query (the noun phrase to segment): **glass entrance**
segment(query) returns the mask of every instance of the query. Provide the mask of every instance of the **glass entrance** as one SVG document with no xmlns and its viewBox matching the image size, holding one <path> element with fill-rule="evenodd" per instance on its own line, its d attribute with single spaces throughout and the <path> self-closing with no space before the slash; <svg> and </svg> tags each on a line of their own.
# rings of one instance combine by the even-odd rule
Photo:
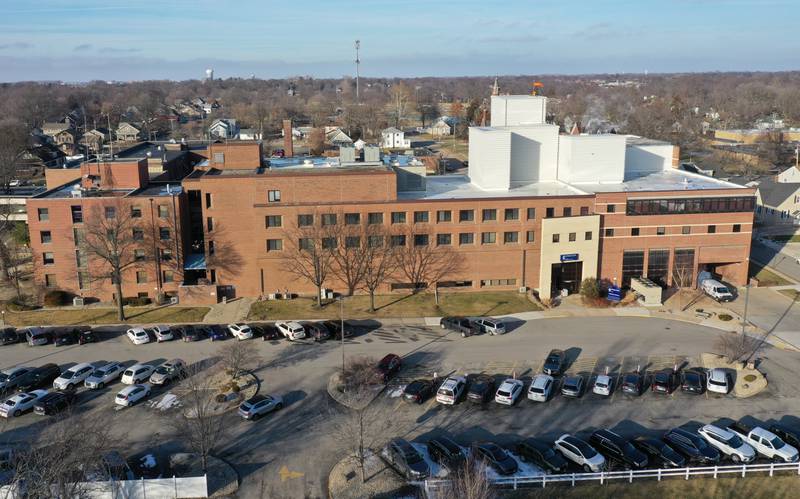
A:
<svg viewBox="0 0 800 499">
<path fill-rule="evenodd" d="M 562 289 L 567 289 L 570 294 L 576 294 L 580 292 L 580 286 L 582 279 L 582 262 L 578 261 L 576 262 L 567 262 L 552 264 L 551 277 L 551 295 L 554 296 L 560 295 Z"/>
</svg>

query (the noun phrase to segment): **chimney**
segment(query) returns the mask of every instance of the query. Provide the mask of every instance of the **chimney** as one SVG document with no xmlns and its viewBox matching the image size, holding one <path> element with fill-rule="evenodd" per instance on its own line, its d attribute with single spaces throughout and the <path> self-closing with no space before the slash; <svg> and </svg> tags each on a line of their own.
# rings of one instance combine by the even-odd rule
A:
<svg viewBox="0 0 800 499">
<path fill-rule="evenodd" d="M 285 157 L 294 157 L 293 148 L 293 144 L 292 123 L 291 119 L 285 119 L 283 121 L 284 149 Z"/>
</svg>

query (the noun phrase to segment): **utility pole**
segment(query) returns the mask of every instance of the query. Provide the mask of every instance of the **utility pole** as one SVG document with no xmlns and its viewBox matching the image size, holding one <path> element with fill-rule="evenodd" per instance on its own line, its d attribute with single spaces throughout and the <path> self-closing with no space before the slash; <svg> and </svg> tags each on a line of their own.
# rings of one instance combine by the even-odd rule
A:
<svg viewBox="0 0 800 499">
<path fill-rule="evenodd" d="M 356 70 L 356 98 L 357 104 L 360 103 L 359 87 L 360 67 L 359 51 L 360 49 L 360 40 L 356 40 L 355 42 L 356 60 L 355 58 Z"/>
<path fill-rule="evenodd" d="M 344 296 L 339 296 L 340 308 L 340 320 L 341 336 L 342 358 L 342 375 L 344 378 L 345 368 L 345 352 L 344 348 L 345 344 L 344 316 L 343 308 Z"/>
<path fill-rule="evenodd" d="M 745 287 L 745 297 L 744 310 L 743 319 L 741 325 L 741 333 L 744 337 L 747 321 L 748 306 L 749 300 L 749 295 L 750 283 L 748 282 Z"/>
</svg>

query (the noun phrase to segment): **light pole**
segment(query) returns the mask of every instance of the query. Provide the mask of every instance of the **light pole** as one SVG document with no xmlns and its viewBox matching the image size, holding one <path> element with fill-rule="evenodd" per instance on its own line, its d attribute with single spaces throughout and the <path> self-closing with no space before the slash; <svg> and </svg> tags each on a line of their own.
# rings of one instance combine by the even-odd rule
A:
<svg viewBox="0 0 800 499">
<path fill-rule="evenodd" d="M 342 375 L 344 378 L 345 370 L 345 352 L 344 348 L 345 342 L 344 319 L 343 304 L 344 300 L 344 296 L 339 296 L 340 310 L 340 331 L 341 341 L 342 363 Z"/>
<path fill-rule="evenodd" d="M 750 283 L 748 282 L 745 287 L 745 298 L 744 311 L 743 318 L 741 326 L 741 332 L 744 336 L 747 320 L 748 305 L 749 299 L 749 295 Z"/>
</svg>

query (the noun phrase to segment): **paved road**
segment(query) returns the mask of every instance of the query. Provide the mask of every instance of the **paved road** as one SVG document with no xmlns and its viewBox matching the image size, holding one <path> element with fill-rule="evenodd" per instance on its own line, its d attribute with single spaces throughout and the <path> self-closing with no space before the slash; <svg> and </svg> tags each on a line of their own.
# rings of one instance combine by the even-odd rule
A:
<svg viewBox="0 0 800 499">
<path fill-rule="evenodd" d="M 595 373 L 604 371 L 619 372 L 641 366 L 652 370 L 681 362 L 696 363 L 700 352 L 712 350 L 717 331 L 685 323 L 644 318 L 566 318 L 533 321 L 518 325 L 507 334 L 499 337 L 481 336 L 465 338 L 436 329 L 408 326 L 380 328 L 346 341 L 346 355 L 379 357 L 391 352 L 405 356 L 400 381 L 452 371 L 470 373 L 483 371 L 501 376 L 513 372 L 527 380 L 551 348 L 568 349 L 573 372 Z M 661 398 L 648 394 L 631 400 L 617 393 L 611 401 L 589 395 L 579 400 L 564 400 L 559 397 L 546 404 L 521 403 L 511 409 L 490 405 L 483 409 L 462 404 L 446 409 L 431 402 L 411 407 L 389 396 L 394 386 L 377 400 L 374 409 L 393 425 L 386 435 L 420 439 L 445 431 L 464 444 L 477 439 L 492 439 L 506 444 L 521 436 L 558 436 L 562 431 L 583 432 L 606 425 L 627 434 L 658 431 L 689 420 L 712 421 L 718 418 L 752 416 L 761 419 L 778 418 L 800 411 L 800 355 L 769 349 L 763 363 L 771 384 L 768 392 L 747 400 L 711 396 L 691 397 L 680 394 Z M 312 345 L 258 341 L 251 343 L 264 357 L 264 367 L 259 370 L 263 392 L 281 394 L 288 401 L 286 409 L 253 424 L 231 416 L 228 435 L 219 452 L 241 473 L 242 485 L 239 497 L 323 497 L 328 470 L 342 456 L 342 446 L 331 428 L 344 419 L 341 409 L 330 402 L 324 388 L 330 375 L 341 366 L 341 346 L 336 342 Z M 29 347 L 18 345 L 0 348 L 0 367 L 107 360 L 159 362 L 177 356 L 192 362 L 215 355 L 219 345 L 208 342 L 131 345 L 124 337 L 116 337 L 98 344 L 75 347 Z M 84 397 L 83 407 L 104 423 L 111 424 L 128 454 L 158 445 L 173 448 L 181 446 L 170 435 L 159 414 L 144 405 L 120 411 L 111 409 L 117 385 Z M 25 441 L 42 429 L 42 420 L 30 414 L 9 422 L 2 436 L 7 441 Z M 800 422 L 788 416 L 789 423 Z"/>
<path fill-rule="evenodd" d="M 766 264 L 798 282 L 800 282 L 800 265 L 797 258 L 787 252 L 781 252 L 779 243 L 769 244 L 764 244 L 754 239 L 751 249 L 751 259 Z"/>
</svg>

